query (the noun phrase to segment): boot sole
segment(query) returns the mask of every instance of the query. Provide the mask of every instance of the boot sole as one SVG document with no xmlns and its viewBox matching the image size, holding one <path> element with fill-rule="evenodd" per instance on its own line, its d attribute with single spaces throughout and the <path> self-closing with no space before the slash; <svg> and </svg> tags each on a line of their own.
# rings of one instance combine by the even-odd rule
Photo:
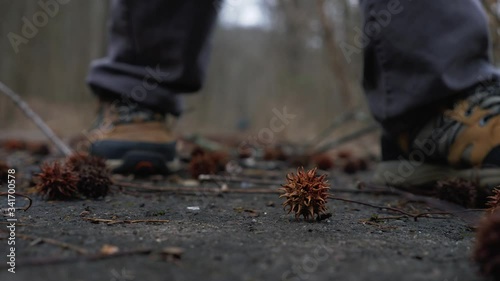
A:
<svg viewBox="0 0 500 281">
<path fill-rule="evenodd" d="M 165 175 L 171 173 L 177 170 L 178 162 L 175 158 L 175 150 L 176 142 L 162 144 L 138 142 L 114 141 L 100 141 L 95 143 L 91 147 L 91 154 L 106 159 L 106 163 L 108 167 L 113 173 L 126 175 L 131 174 L 139 176 L 158 175 L 156 174 Z"/>
<path fill-rule="evenodd" d="M 165 158 L 154 153 L 146 151 L 131 151 L 125 155 L 122 159 L 118 159 L 106 160 L 106 165 L 113 173 L 126 175 L 133 174 L 137 176 L 164 175 L 170 174 L 178 170 L 179 162 L 175 159 L 171 161 L 166 161 Z"/>
<path fill-rule="evenodd" d="M 376 184 L 381 185 L 388 185 L 403 188 L 409 188 L 423 186 L 433 186 L 437 181 L 449 178 L 462 178 L 474 182 L 478 182 L 480 186 L 493 187 L 500 185 L 500 167 L 488 168 L 454 169 L 447 166 L 431 164 L 413 161 L 385 161 L 378 164 L 372 181 Z"/>
</svg>

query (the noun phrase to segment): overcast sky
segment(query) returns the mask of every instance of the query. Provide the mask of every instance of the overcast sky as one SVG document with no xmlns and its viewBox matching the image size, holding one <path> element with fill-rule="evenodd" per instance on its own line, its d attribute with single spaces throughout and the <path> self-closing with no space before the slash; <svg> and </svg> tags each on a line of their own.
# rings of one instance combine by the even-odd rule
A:
<svg viewBox="0 0 500 281">
<path fill-rule="evenodd" d="M 221 12 L 220 19 L 223 24 L 235 26 L 246 27 L 264 27 L 269 25 L 269 20 L 265 10 L 261 8 L 261 3 L 264 2 L 274 4 L 278 1 L 283 1 L 281 0 L 224 0 L 224 4 L 223 8 Z M 349 3 L 354 6 L 357 6 L 359 0 L 349 0 Z M 305 1 L 312 1 L 310 0 L 302 0 Z"/>
<path fill-rule="evenodd" d="M 269 0 L 225 0 L 223 8 L 221 12 L 220 19 L 223 24 L 240 26 L 243 27 L 247 27 L 266 26 L 269 22 L 266 15 L 265 11 L 261 8 L 260 3 L 263 1 L 271 1 Z"/>
</svg>

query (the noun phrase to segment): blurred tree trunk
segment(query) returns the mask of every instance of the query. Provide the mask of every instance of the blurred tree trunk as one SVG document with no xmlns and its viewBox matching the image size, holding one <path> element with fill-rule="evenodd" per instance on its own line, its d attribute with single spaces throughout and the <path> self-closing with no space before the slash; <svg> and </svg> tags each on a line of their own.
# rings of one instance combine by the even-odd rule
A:
<svg viewBox="0 0 500 281">
<path fill-rule="evenodd" d="M 349 77 L 349 67 L 335 39 L 335 29 L 332 21 L 328 17 L 325 6 L 326 0 L 316 0 L 316 4 L 320 22 L 321 23 L 323 43 L 328 55 L 330 63 L 329 64 L 333 74 L 338 82 L 340 95 L 341 95 L 344 108 L 348 109 L 353 106 L 354 91 L 351 85 Z"/>
<path fill-rule="evenodd" d="M 56 12 L 49 16 L 36 1 L 1 0 L 0 5 L 0 15 L 2 19 L 0 47 L 0 79 L 6 84 L 26 99 L 33 102 L 34 109 L 48 122 L 52 120 L 58 124 L 65 119 L 47 106 L 60 102 L 67 102 L 75 106 L 82 106 L 82 101 L 92 106 L 89 90 L 84 82 L 91 60 L 103 56 L 106 48 L 106 24 L 109 7 L 108 1 L 97 0 L 79 1 L 70 1 L 66 4 L 60 4 Z M 13 47 L 7 35 L 11 33 L 24 37 L 23 33 L 24 19 L 33 22 L 34 15 L 47 14 L 47 23 L 36 28 L 37 32 L 23 43 L 18 45 L 18 51 Z M 0 127 L 9 125 L 18 112 L 8 101 L 2 99 L 0 105 Z"/>
</svg>

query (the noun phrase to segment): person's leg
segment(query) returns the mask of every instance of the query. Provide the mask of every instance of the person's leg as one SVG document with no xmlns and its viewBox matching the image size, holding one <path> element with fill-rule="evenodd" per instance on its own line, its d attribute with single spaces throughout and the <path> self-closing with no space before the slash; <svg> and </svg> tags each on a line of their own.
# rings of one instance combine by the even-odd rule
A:
<svg viewBox="0 0 500 281">
<path fill-rule="evenodd" d="M 93 62 L 88 78 L 88 83 L 101 102 L 101 109 L 97 123 L 87 136 L 90 143 L 90 153 L 107 159 L 108 164 L 116 173 L 166 173 L 168 169 L 165 163 L 172 161 L 175 156 L 175 137 L 166 129 L 165 119 L 167 115 L 179 116 L 182 112 L 180 94 L 194 92 L 200 89 L 204 78 L 209 54 L 210 37 L 220 5 L 221 0 L 153 0 L 147 1 L 113 0 L 111 10 L 109 44 L 108 53 L 105 58 Z"/>
<path fill-rule="evenodd" d="M 406 130 L 434 113 L 432 109 L 467 91 L 479 83 L 500 76 L 500 72 L 492 66 L 489 56 L 489 40 L 487 20 L 479 0 L 462 0 L 458 1 L 438 0 L 361 0 L 364 21 L 365 39 L 368 43 L 364 51 L 364 76 L 363 85 L 373 114 L 386 130 L 392 133 L 398 133 Z"/>
<path fill-rule="evenodd" d="M 404 186 L 426 184 L 449 176 L 470 178 L 479 177 L 483 184 L 500 184 L 498 169 L 484 169 L 485 166 L 500 166 L 500 137 L 495 132 L 500 131 L 500 91 L 494 81 L 499 79 L 500 73 L 492 64 L 489 57 L 489 40 L 487 22 L 479 0 L 448 1 L 444 0 L 361 0 L 364 17 L 365 44 L 364 87 L 373 114 L 383 127 L 385 134 L 382 144 L 383 161 L 379 166 L 375 176 L 376 182 Z M 475 175 L 473 168 L 484 167 Z M 490 84 L 494 86 L 480 86 Z"/>
<path fill-rule="evenodd" d="M 198 91 L 202 84 L 208 60 L 210 42 L 209 38 L 214 25 L 221 0 L 151 0 L 146 2 L 129 0 L 113 0 L 111 10 L 109 44 L 108 53 L 105 58 L 97 60 L 92 64 L 88 78 L 88 83 L 96 94 L 105 99 L 123 98 L 162 112 L 179 115 L 182 110 L 178 93 L 186 93 Z"/>
</svg>

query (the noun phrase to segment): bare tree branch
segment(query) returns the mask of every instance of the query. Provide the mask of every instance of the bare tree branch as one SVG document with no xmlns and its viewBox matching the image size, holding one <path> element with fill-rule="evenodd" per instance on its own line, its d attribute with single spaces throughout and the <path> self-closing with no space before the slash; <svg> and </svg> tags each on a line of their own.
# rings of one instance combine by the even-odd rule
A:
<svg viewBox="0 0 500 281">
<path fill-rule="evenodd" d="M 0 82 L 0 91 L 2 92 L 14 102 L 28 118 L 32 120 L 37 126 L 62 153 L 66 156 L 72 155 L 72 150 L 57 136 L 47 124 L 43 121 L 41 117 L 32 110 L 26 102 L 24 102 L 22 98 L 12 90 L 4 84 L 5 83 Z"/>
<path fill-rule="evenodd" d="M 329 67 L 330 66 L 335 76 L 339 80 L 340 93 L 342 100 L 343 104 L 349 109 L 352 105 L 352 98 L 354 92 L 347 76 L 348 68 L 345 63 L 341 55 L 341 51 L 335 41 L 335 33 L 334 28 L 328 18 L 327 14 L 325 10 L 325 0 L 316 0 L 316 4 L 322 29 L 322 37 L 327 50 L 330 61 Z"/>
</svg>

